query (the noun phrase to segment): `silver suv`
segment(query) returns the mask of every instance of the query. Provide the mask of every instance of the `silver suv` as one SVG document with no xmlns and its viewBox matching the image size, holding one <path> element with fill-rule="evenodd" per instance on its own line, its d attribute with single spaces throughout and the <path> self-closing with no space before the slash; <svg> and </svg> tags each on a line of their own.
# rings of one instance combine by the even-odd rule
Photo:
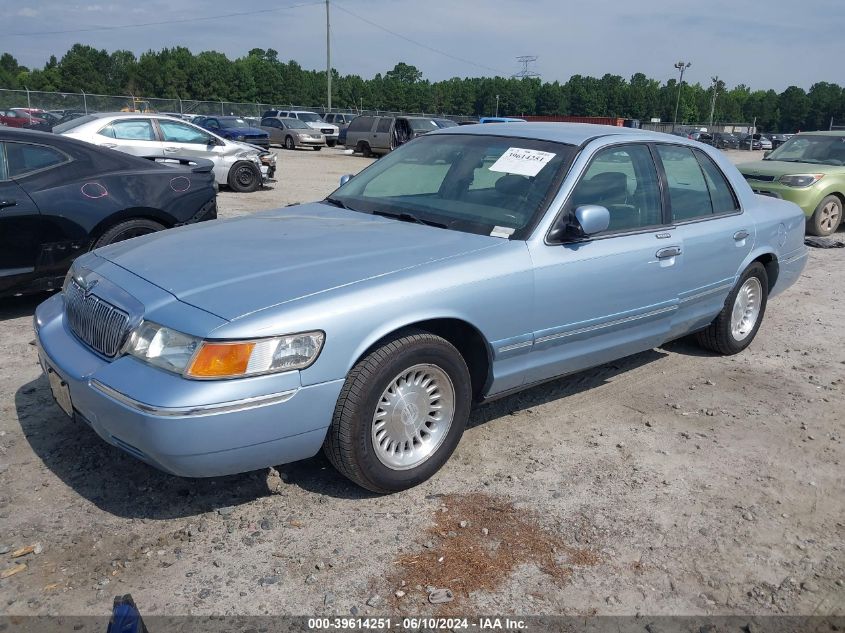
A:
<svg viewBox="0 0 845 633">
<path fill-rule="evenodd" d="M 98 113 L 84 116 L 54 127 L 52 132 L 138 156 L 201 158 L 211 160 L 214 164 L 215 181 L 220 185 L 226 185 L 238 192 L 253 192 L 275 175 L 275 154 L 245 143 L 227 140 L 209 131 L 187 122 L 166 115 L 131 113 Z"/>
<path fill-rule="evenodd" d="M 264 112 L 261 118 L 294 118 L 304 122 L 313 129 L 318 130 L 325 136 L 326 142 L 329 147 L 334 147 L 337 143 L 339 132 L 338 126 L 333 124 L 328 123 L 316 113 L 311 111 L 293 110 L 280 110 L 272 109 Z"/>
<path fill-rule="evenodd" d="M 367 115 L 356 117 L 347 128 L 345 144 L 347 148 L 352 148 L 354 152 L 360 153 L 367 156 L 386 154 L 408 141 L 427 133 L 439 129 L 433 119 L 418 117 L 372 116 Z"/>
</svg>

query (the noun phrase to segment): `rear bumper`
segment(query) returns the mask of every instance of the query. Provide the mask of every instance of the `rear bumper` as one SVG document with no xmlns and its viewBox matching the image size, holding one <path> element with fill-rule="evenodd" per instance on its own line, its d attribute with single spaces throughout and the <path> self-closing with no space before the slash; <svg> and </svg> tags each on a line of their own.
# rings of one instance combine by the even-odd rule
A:
<svg viewBox="0 0 845 633">
<path fill-rule="evenodd" d="M 778 275 L 776 283 L 770 292 L 769 297 L 775 296 L 796 282 L 805 268 L 808 260 L 809 252 L 807 246 L 802 246 L 778 260 Z"/>
<path fill-rule="evenodd" d="M 107 361 L 93 353 L 68 330 L 63 318 L 63 300 L 59 294 L 38 306 L 35 321 L 38 349 L 43 367 L 52 369 L 68 387 L 75 418 L 83 421 L 107 442 L 163 471 L 186 477 L 209 477 L 243 472 L 311 457 L 320 451 L 343 380 L 302 387 L 296 372 L 267 377 L 263 380 L 245 379 L 237 381 L 192 381 L 161 371 L 128 357 Z"/>
</svg>

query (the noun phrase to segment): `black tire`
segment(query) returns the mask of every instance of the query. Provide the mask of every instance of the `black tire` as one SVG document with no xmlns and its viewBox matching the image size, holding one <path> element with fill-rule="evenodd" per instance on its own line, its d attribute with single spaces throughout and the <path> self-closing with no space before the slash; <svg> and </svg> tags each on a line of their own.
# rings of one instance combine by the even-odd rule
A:
<svg viewBox="0 0 845 633">
<path fill-rule="evenodd" d="M 721 312 L 707 328 L 696 333 L 697 342 L 704 348 L 723 355 L 731 355 L 739 353 L 749 346 L 755 337 L 760 327 L 764 317 L 767 303 L 768 289 L 768 277 L 765 267 L 759 262 L 754 262 L 745 271 L 734 288 L 729 295 Z M 752 330 L 739 341 L 732 332 L 732 314 L 737 297 L 742 287 L 752 277 L 756 277 L 762 290 L 759 302 L 759 312 Z"/>
<path fill-rule="evenodd" d="M 245 161 L 239 161 L 234 164 L 230 170 L 227 181 L 230 188 L 234 191 L 242 193 L 247 193 L 256 191 L 261 185 L 262 178 L 260 170 L 253 163 Z"/>
<path fill-rule="evenodd" d="M 424 331 L 406 330 L 387 340 L 357 363 L 349 373 L 337 402 L 332 422 L 323 446 L 324 453 L 339 472 L 362 487 L 374 492 L 386 494 L 411 488 L 426 480 L 441 468 L 449 458 L 460 440 L 470 412 L 472 391 L 470 374 L 463 358 L 454 346 L 444 339 Z M 454 415 L 448 430 L 437 448 L 421 464 L 405 470 L 392 469 L 381 462 L 375 451 L 372 436 L 373 419 L 383 393 L 396 376 L 418 364 L 433 365 L 448 376 L 454 389 Z"/>
<path fill-rule="evenodd" d="M 322 148 L 322 146 L 315 146 L 314 149 L 316 151 L 320 151 Z"/>
<path fill-rule="evenodd" d="M 335 147 L 337 143 L 337 141 L 335 140 L 327 140 L 327 146 L 330 147 Z"/>
<path fill-rule="evenodd" d="M 136 237 L 163 230 L 167 227 L 157 222 L 144 218 L 140 218 L 122 222 L 106 230 L 93 244 L 92 249 L 97 248 Z"/>
<path fill-rule="evenodd" d="M 365 141 L 359 141 L 359 142 L 356 148 L 356 151 L 361 153 L 364 157 L 371 158 L 373 155 L 370 145 Z"/>
<path fill-rule="evenodd" d="M 296 146 L 294 141 L 292 137 L 289 135 L 285 137 L 284 144 L 284 148 L 287 150 L 294 150 Z"/>
<path fill-rule="evenodd" d="M 813 214 L 807 221 L 806 233 L 818 236 L 828 236 L 834 233 L 839 227 L 842 221 L 843 209 L 842 201 L 835 195 L 830 195 L 823 198 L 815 210 Z"/>
</svg>

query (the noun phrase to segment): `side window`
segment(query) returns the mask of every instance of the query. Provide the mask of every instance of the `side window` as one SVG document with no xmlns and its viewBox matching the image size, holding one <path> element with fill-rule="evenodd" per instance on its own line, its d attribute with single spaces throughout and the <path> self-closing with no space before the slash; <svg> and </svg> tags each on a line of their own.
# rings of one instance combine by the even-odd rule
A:
<svg viewBox="0 0 845 633">
<path fill-rule="evenodd" d="M 606 207 L 610 213 L 610 224 L 607 232 L 629 231 L 663 224 L 660 190 L 655 167 L 648 147 L 644 145 L 625 145 L 607 148 L 598 152 L 570 197 L 569 208 L 570 214 L 580 205 L 594 204 Z"/>
<path fill-rule="evenodd" d="M 20 143 L 6 142 L 7 177 L 19 177 L 37 171 L 69 162 L 69 158 L 64 154 L 50 147 Z"/>
<path fill-rule="evenodd" d="M 691 148 L 671 145 L 657 145 L 657 152 L 662 162 L 666 176 L 673 221 L 680 222 L 700 218 L 707 217 L 713 214 L 713 209 L 708 188 L 700 165 L 693 153 Z"/>
<path fill-rule="evenodd" d="M 335 121 L 334 120 L 335 115 L 333 114 L 328 114 L 323 117 L 325 122 L 331 123 Z"/>
<path fill-rule="evenodd" d="M 109 133 L 103 134 L 112 138 L 124 140 L 132 140 L 155 141 L 156 139 L 151 122 L 148 120 L 117 120 L 100 132 L 102 133 L 111 128 Z"/>
<path fill-rule="evenodd" d="M 379 120 L 376 131 L 378 133 L 385 133 L 390 131 L 392 120 L 391 118 L 383 118 Z"/>
<path fill-rule="evenodd" d="M 219 125 L 218 120 L 209 118 L 204 121 L 204 126 L 211 129 L 219 129 Z"/>
<path fill-rule="evenodd" d="M 161 129 L 164 142 L 189 143 L 207 145 L 209 140 L 208 136 L 199 130 L 187 125 L 173 121 L 158 120 Z"/>
<path fill-rule="evenodd" d="M 373 118 L 361 116 L 356 118 L 350 125 L 348 132 L 357 132 L 366 131 L 370 130 L 373 122 Z"/>
<path fill-rule="evenodd" d="M 0 141 L 0 182 L 4 181 L 9 179 L 8 171 L 6 161 L 4 148 L 4 144 Z M 3 111 L 0 111 L 0 115 L 3 115 Z"/>
<path fill-rule="evenodd" d="M 709 191 L 714 214 L 732 213 L 740 209 L 735 195 L 725 176 L 711 158 L 699 150 L 695 150 L 695 154 L 701 167 Z"/>
</svg>

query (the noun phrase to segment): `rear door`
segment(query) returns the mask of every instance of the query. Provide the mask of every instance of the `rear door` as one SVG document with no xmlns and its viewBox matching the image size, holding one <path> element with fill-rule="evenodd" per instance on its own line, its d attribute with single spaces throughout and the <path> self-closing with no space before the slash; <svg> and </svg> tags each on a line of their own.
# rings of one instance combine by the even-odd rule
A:
<svg viewBox="0 0 845 633">
<path fill-rule="evenodd" d="M 742 213 L 736 194 L 720 169 L 703 151 L 686 146 L 660 144 L 655 146 L 657 157 L 664 173 L 674 231 L 682 241 L 684 246 L 681 267 L 684 285 L 679 295 L 679 309 L 673 318 L 673 336 L 706 325 L 717 315 L 734 285 L 740 267 L 753 248 L 755 237 L 755 226 L 748 216 Z"/>
<path fill-rule="evenodd" d="M 391 137 L 393 126 L 395 119 L 392 117 L 379 117 L 375 128 L 371 134 L 370 146 L 373 150 L 382 151 L 389 151 L 391 147 Z"/>
</svg>

